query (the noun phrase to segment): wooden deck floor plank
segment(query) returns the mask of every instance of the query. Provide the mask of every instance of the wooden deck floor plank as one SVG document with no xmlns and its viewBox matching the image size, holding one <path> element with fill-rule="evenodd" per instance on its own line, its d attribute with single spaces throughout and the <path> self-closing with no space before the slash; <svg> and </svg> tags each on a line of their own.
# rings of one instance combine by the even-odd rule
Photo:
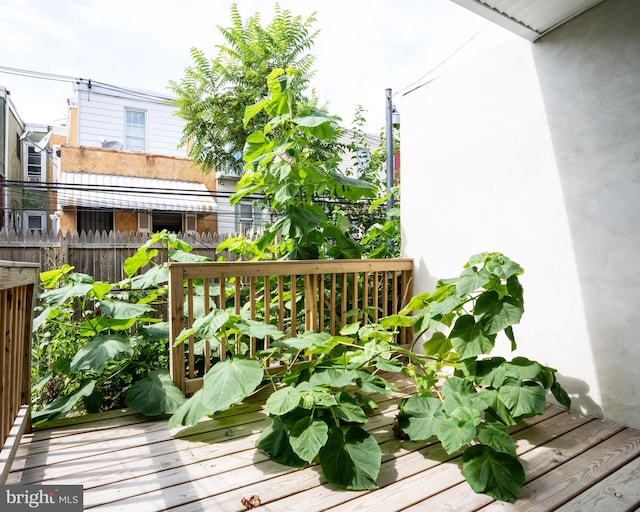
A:
<svg viewBox="0 0 640 512">
<path fill-rule="evenodd" d="M 104 455 L 107 459 L 109 453 L 141 447 L 148 457 L 149 453 L 148 448 L 162 442 L 175 440 L 165 421 L 147 422 L 147 430 L 141 427 L 135 434 L 125 429 L 129 436 L 120 436 L 118 430 L 115 436 L 113 431 L 97 431 L 93 437 L 89 437 L 83 432 L 81 442 L 76 442 L 71 438 L 62 440 L 52 441 L 52 444 L 62 442 L 66 445 L 64 450 L 43 451 L 43 446 L 38 445 L 34 454 L 28 451 L 20 453 L 20 457 L 16 457 L 15 469 L 25 470 L 45 465 L 51 466 L 57 464 L 85 459 L 88 453 L 95 455 Z M 212 438 L 220 440 L 230 436 L 234 430 L 243 428 L 254 423 L 264 422 L 267 417 L 260 410 L 217 420 L 209 420 L 205 425 L 182 435 L 193 443 L 210 443 Z"/>
<path fill-rule="evenodd" d="M 158 488 L 154 491 L 124 499 L 100 505 L 98 510 L 111 511 L 161 512 L 173 507 L 186 507 L 186 510 L 193 510 L 193 502 L 196 501 L 203 506 L 202 510 L 209 510 L 212 502 L 218 503 L 221 499 L 219 495 L 234 493 L 238 488 L 243 489 L 248 486 L 252 489 L 267 489 L 273 492 L 276 485 L 273 480 L 282 476 L 285 488 L 274 492 L 295 492 L 299 489 L 314 485 L 322 476 L 315 468 L 299 471 L 294 468 L 277 463 L 269 459 L 259 463 L 246 466 L 233 470 L 166 488 Z M 237 500 L 238 510 L 242 510 L 240 506 L 241 495 Z M 297 473 L 295 479 L 288 476 L 293 473 Z M 84 494 L 88 496 L 94 491 L 90 490 Z"/>
<path fill-rule="evenodd" d="M 267 424 L 267 420 L 263 419 L 250 423 L 241 424 L 232 428 L 216 429 L 198 434 L 188 439 L 175 439 L 171 438 L 151 443 L 143 437 L 135 445 L 128 448 L 123 447 L 112 450 L 99 450 L 85 457 L 60 460 L 23 469 L 18 465 L 14 465 L 10 478 L 13 483 L 29 483 L 55 481 L 60 484 L 75 479 L 81 481 L 88 487 L 114 482 L 123 477 L 131 478 L 128 472 L 146 474 L 169 468 L 174 464 L 184 464 L 186 459 L 193 460 L 201 460 L 229 455 L 245 449 L 248 442 L 254 442 L 257 437 Z M 247 436 L 252 436 L 251 441 L 247 441 Z"/>
<path fill-rule="evenodd" d="M 604 479 L 558 509 L 557 512 L 583 512 L 587 510 L 591 512 L 612 512 L 635 511 L 640 505 L 640 455 L 618 471 Z"/>
<path fill-rule="evenodd" d="M 599 482 L 640 455 L 640 431 L 628 428 L 621 431 L 539 477 L 524 486 L 521 491 L 520 498 L 515 505 L 506 504 L 495 502 L 481 509 L 484 512 L 507 511 L 547 512 L 555 510 L 564 504 Z"/>
<path fill-rule="evenodd" d="M 525 469 L 526 483 L 531 481 L 553 468 L 576 456 L 585 449 L 585 441 L 589 442 L 588 447 L 594 446 L 611 436 L 620 431 L 622 427 L 609 423 L 592 420 L 583 416 L 586 421 L 578 426 L 572 425 L 564 431 L 549 432 L 547 440 L 538 436 L 538 446 L 523 453 L 523 444 L 519 442 L 517 453 Z M 475 493 L 465 481 L 445 491 L 404 510 L 408 512 L 417 512 L 421 510 L 429 510 L 465 512 L 478 509 L 491 503 L 493 499 L 485 495 Z M 532 438 L 527 438 L 527 444 L 531 442 Z"/>
</svg>

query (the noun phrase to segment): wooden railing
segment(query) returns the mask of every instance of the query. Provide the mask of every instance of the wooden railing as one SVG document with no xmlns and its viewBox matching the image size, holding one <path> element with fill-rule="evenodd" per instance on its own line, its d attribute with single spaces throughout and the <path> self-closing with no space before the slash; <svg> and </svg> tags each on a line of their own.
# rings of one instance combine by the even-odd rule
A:
<svg viewBox="0 0 640 512">
<path fill-rule="evenodd" d="M 170 327 L 170 370 L 173 381 L 186 395 L 191 394 L 202 386 L 202 377 L 216 361 L 226 358 L 225 349 L 212 354 L 209 343 L 198 344 L 193 336 L 186 341 L 175 346 L 175 341 L 184 328 L 190 328 L 198 315 L 216 308 L 231 309 L 239 315 L 243 310 L 248 318 L 271 324 L 293 337 L 304 331 L 325 332 L 336 334 L 342 326 L 357 321 L 374 322 L 381 318 L 398 312 L 412 296 L 412 277 L 413 259 L 364 260 L 327 260 L 204 263 L 167 263 L 170 272 L 169 285 Z M 269 338 L 260 344 L 254 339 L 248 340 L 249 352 L 252 356 L 257 349 L 268 348 Z M 398 342 L 405 345 L 411 343 L 411 330 L 404 328 L 398 334 Z"/>
<path fill-rule="evenodd" d="M 30 381 L 31 331 L 36 287 L 38 282 L 39 266 L 35 264 L 0 261 L 0 439 L 3 448 L 0 454 L 0 484 L 4 484 L 21 437 L 24 432 L 30 428 Z"/>
</svg>

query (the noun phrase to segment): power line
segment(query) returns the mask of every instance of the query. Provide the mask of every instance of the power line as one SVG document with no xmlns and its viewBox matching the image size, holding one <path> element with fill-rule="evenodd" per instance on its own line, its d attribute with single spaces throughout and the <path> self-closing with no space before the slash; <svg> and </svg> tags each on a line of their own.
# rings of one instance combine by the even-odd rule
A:
<svg viewBox="0 0 640 512">
<path fill-rule="evenodd" d="M 4 66 L 0 66 L 0 73 L 2 73 L 31 78 L 74 83 L 84 79 L 65 75 L 56 74 L 29 70 Z"/>
<path fill-rule="evenodd" d="M 483 27 L 474 34 L 455 50 L 436 65 L 416 80 L 398 91 L 394 95 L 400 94 L 419 82 L 428 76 L 442 66 L 474 40 L 480 33 L 484 31 L 486 27 L 490 25 L 488 21 Z M 401 96 L 405 96 L 430 83 L 437 79 L 437 77 L 421 84 L 405 93 Z"/>
</svg>

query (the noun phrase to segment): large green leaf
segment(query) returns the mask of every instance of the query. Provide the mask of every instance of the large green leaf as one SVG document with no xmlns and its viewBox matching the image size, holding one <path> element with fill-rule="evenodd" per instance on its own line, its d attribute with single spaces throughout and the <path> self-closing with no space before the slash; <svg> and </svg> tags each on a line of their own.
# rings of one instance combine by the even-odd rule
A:
<svg viewBox="0 0 640 512">
<path fill-rule="evenodd" d="M 32 421 L 35 426 L 45 421 L 64 417 L 82 398 L 87 397 L 93 393 L 96 382 L 95 380 L 88 380 L 79 389 L 70 395 L 60 396 L 47 405 L 44 409 L 31 413 Z"/>
<path fill-rule="evenodd" d="M 301 206 L 290 205 L 285 213 L 273 226 L 285 235 L 294 238 L 298 238 L 303 237 L 319 226 L 325 218 L 325 214 L 321 207 Z"/>
<path fill-rule="evenodd" d="M 444 333 L 437 331 L 433 333 L 430 339 L 423 344 L 423 350 L 425 355 L 439 357 L 445 359 L 448 357 L 453 348 L 452 342 Z"/>
<path fill-rule="evenodd" d="M 337 405 L 332 407 L 331 410 L 336 413 L 334 414 L 339 418 L 345 422 L 350 423 L 358 423 L 365 424 L 368 420 L 367 416 L 362 408 L 350 394 L 346 392 L 340 392 L 335 395 L 336 397 Z"/>
<path fill-rule="evenodd" d="M 274 326 L 266 323 L 253 320 L 243 320 L 234 325 L 241 334 L 262 339 L 268 336 L 275 340 L 284 337 L 284 333 Z"/>
<path fill-rule="evenodd" d="M 180 426 L 187 426 L 196 424 L 199 420 L 208 414 L 207 408 L 202 400 L 203 396 L 202 388 L 201 388 L 175 411 L 169 420 L 168 427 L 170 429 Z"/>
<path fill-rule="evenodd" d="M 571 399 L 563 387 L 556 380 L 554 374 L 554 379 L 552 384 L 550 390 L 557 401 L 569 411 L 571 404 Z"/>
<path fill-rule="evenodd" d="M 151 306 L 147 304 L 133 304 L 128 302 L 106 299 L 100 302 L 100 308 L 103 313 L 108 316 L 115 319 L 130 319 L 139 317 L 153 310 Z"/>
<path fill-rule="evenodd" d="M 475 267 L 471 266 L 466 268 L 461 274 L 456 286 L 456 295 L 459 297 L 463 297 L 484 286 L 489 282 L 489 277 L 487 271 L 482 268 L 479 272 Z"/>
<path fill-rule="evenodd" d="M 265 452 L 275 461 L 293 467 L 302 468 L 307 465 L 306 461 L 299 457 L 293 449 L 290 443 L 290 433 L 291 429 L 290 420 L 285 423 L 286 418 L 278 416 L 272 418 L 272 422 L 269 426 L 265 428 L 256 442 L 256 448 Z"/>
<path fill-rule="evenodd" d="M 116 331 L 127 331 L 136 323 L 136 319 L 115 319 L 103 316 L 97 316 L 99 317 L 89 318 L 78 325 L 78 335 L 85 337 L 89 337 L 107 330 Z"/>
<path fill-rule="evenodd" d="M 70 298 L 79 297 L 84 297 L 91 291 L 93 291 L 93 283 L 71 283 L 60 288 L 47 290 L 38 297 L 46 304 L 51 307 L 55 307 L 65 302 Z"/>
<path fill-rule="evenodd" d="M 143 335 L 146 340 L 154 341 L 167 340 L 169 337 L 169 322 L 158 322 L 152 324 L 139 326 L 140 331 Z"/>
<path fill-rule="evenodd" d="M 312 418 L 314 417 L 304 417 L 297 421 L 293 426 L 290 432 L 289 442 L 295 453 L 302 459 L 310 463 L 313 461 L 327 441 L 328 437 L 328 425 L 323 421 Z"/>
<path fill-rule="evenodd" d="M 498 391 L 498 397 L 506 406 L 513 417 L 529 416 L 543 413 L 546 405 L 546 392 L 544 388 L 536 383 L 529 382 L 525 382 L 520 385 L 504 384 Z"/>
<path fill-rule="evenodd" d="M 158 250 L 154 249 L 148 250 L 148 248 L 143 246 L 144 247 L 139 248 L 135 254 L 125 260 L 123 268 L 127 276 L 131 277 L 141 268 L 149 264 L 154 257 L 158 254 Z"/>
<path fill-rule="evenodd" d="M 228 409 L 241 401 L 255 391 L 262 381 L 264 376 L 263 368 L 257 360 L 240 357 L 236 357 L 216 363 L 203 379 L 203 394 L 202 401 L 208 410 L 208 414 L 214 414 Z"/>
<path fill-rule="evenodd" d="M 523 467 L 515 456 L 495 451 L 491 447 L 480 444 L 468 448 L 463 455 L 463 473 L 467 481 L 475 492 L 487 494 L 497 500 L 513 503 L 518 497 L 519 491 L 525 481 L 525 475 Z"/>
<path fill-rule="evenodd" d="M 455 452 L 461 448 L 466 444 L 470 443 L 477 434 L 476 426 L 473 421 L 467 420 L 462 420 L 455 418 L 448 418 L 438 422 L 437 436 L 441 442 L 443 447 L 448 454 Z"/>
<path fill-rule="evenodd" d="M 161 265 L 155 265 L 148 270 L 148 271 L 141 275 L 133 277 L 131 280 L 131 289 L 145 289 L 158 286 L 159 284 L 168 282 L 169 276 L 169 271 L 168 267 Z"/>
<path fill-rule="evenodd" d="M 57 282 L 74 269 L 74 267 L 69 265 L 65 263 L 61 267 L 46 271 L 40 273 L 40 279 L 44 288 L 47 289 L 52 288 Z"/>
<path fill-rule="evenodd" d="M 497 292 L 493 291 L 486 291 L 479 296 L 474 307 L 474 314 L 479 317 L 486 328 L 488 334 L 495 334 L 510 326 L 519 323 L 524 311 L 522 304 L 509 297 L 500 298 Z"/>
<path fill-rule="evenodd" d="M 426 440 L 436 435 L 439 421 L 445 418 L 442 409 L 442 403 L 439 398 L 433 397 L 413 396 L 402 400 L 399 413 L 397 419 L 399 425 L 412 441 L 419 441 Z"/>
<path fill-rule="evenodd" d="M 473 385 L 473 383 L 460 377 L 453 376 L 448 378 L 447 378 L 442 387 L 442 393 L 444 397 L 443 406 L 445 411 L 449 414 L 459 407 L 473 407 L 477 396 L 477 392 Z"/>
<path fill-rule="evenodd" d="M 169 252 L 169 257 L 172 261 L 187 262 L 208 262 L 215 261 L 211 258 L 203 255 L 196 254 L 183 250 L 173 250 Z"/>
<path fill-rule="evenodd" d="M 186 400 L 179 388 L 174 384 L 167 369 L 158 369 L 151 372 L 145 377 L 139 380 L 126 391 L 124 398 L 126 405 L 139 412 L 148 416 L 156 416 L 162 414 L 172 414 L 178 410 Z"/>
<path fill-rule="evenodd" d="M 320 370 L 314 373 L 309 380 L 310 384 L 315 385 L 322 385 L 335 388 L 339 388 L 347 386 L 353 382 L 353 380 L 360 375 L 354 371 L 345 369 L 335 368 L 330 368 L 325 370 Z"/>
<path fill-rule="evenodd" d="M 486 422 L 479 428 L 478 437 L 481 443 L 491 447 L 497 452 L 505 453 L 516 457 L 516 447 L 513 438 L 508 434 L 506 426 L 500 423 L 492 423 Z"/>
<path fill-rule="evenodd" d="M 292 386 L 287 386 L 276 391 L 270 395 L 265 404 L 266 411 L 273 415 L 283 415 L 297 408 L 301 399 L 301 394 L 299 390 Z"/>
<path fill-rule="evenodd" d="M 350 426 L 345 432 L 339 427 L 330 428 L 327 442 L 319 453 L 320 462 L 324 475 L 329 482 L 350 490 L 368 490 L 377 488 L 376 482 L 381 464 L 381 450 L 373 436 L 358 426 Z"/>
<path fill-rule="evenodd" d="M 489 272 L 503 279 L 508 279 L 513 276 L 516 276 L 523 273 L 523 270 L 521 266 L 504 255 L 500 253 L 490 253 L 487 259 L 484 268 Z"/>
<path fill-rule="evenodd" d="M 97 334 L 76 353 L 71 362 L 71 371 L 88 370 L 92 370 L 97 373 L 102 373 L 104 367 L 108 362 L 120 360 L 132 356 L 134 344 L 130 339 L 122 335 L 116 334 Z"/>
<path fill-rule="evenodd" d="M 449 336 L 452 344 L 455 350 L 459 355 L 460 359 L 464 359 L 490 353 L 495 344 L 495 334 L 490 334 L 485 332 L 481 323 L 477 323 L 472 315 L 463 315 L 457 319 Z"/>
</svg>

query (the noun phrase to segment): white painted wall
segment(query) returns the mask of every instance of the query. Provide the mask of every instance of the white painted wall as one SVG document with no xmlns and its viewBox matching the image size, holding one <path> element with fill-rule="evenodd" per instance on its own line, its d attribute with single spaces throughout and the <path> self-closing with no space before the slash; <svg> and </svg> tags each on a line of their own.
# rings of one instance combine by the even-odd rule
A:
<svg viewBox="0 0 640 512">
<path fill-rule="evenodd" d="M 185 122 L 176 116 L 174 107 L 163 103 L 162 98 L 166 96 L 155 93 L 131 90 L 126 88 L 116 89 L 112 86 L 104 86 L 98 83 L 92 83 L 90 89 L 87 82 L 83 81 L 77 87 L 79 127 L 79 144 L 99 148 L 103 139 L 124 142 L 125 120 L 125 108 L 146 111 L 147 135 L 147 153 L 171 156 L 186 157 L 186 150 L 178 147 Z"/>
<path fill-rule="evenodd" d="M 402 98 L 402 208 L 404 256 L 416 258 L 416 291 L 431 290 L 435 279 L 457 275 L 470 255 L 486 250 L 503 252 L 526 268 L 522 281 L 525 291 L 526 313 L 516 331 L 520 353 L 559 369 L 560 379 L 572 397 L 575 409 L 640 428 L 640 281 L 637 270 L 640 259 L 640 36 L 640 2 L 633 0 L 608 0 L 531 45 L 522 39 L 503 45 Z"/>
</svg>

